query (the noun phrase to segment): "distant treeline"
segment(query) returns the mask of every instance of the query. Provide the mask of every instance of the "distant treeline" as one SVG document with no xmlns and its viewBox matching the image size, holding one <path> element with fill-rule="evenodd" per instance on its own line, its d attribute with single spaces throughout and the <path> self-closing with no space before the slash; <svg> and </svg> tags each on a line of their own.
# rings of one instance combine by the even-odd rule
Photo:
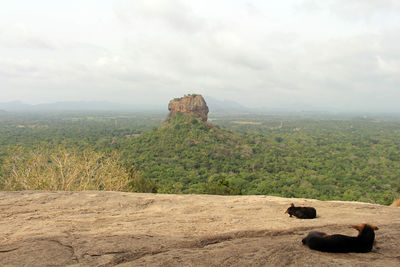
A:
<svg viewBox="0 0 400 267">
<path fill-rule="evenodd" d="M 177 116 L 167 124 L 161 125 L 167 114 L 103 113 L 93 113 L 43 115 L 28 114 L 0 115 L 0 187 L 4 190 L 42 189 L 47 190 L 113 190 L 142 192 L 224 194 L 262 194 L 289 197 L 301 197 L 325 200 L 350 200 L 389 204 L 400 194 L 400 120 L 395 118 L 387 119 L 316 117 L 262 116 L 211 116 L 212 123 L 204 123 L 197 119 L 186 115 Z"/>
</svg>

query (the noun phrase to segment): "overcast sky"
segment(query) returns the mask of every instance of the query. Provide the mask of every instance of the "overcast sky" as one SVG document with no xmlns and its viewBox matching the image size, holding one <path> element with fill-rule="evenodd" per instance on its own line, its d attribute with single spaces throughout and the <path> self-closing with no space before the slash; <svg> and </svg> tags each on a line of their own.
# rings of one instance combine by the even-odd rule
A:
<svg viewBox="0 0 400 267">
<path fill-rule="evenodd" d="M 350 110 L 400 112 L 400 0 L 287 0 L 283 1 L 201 0 L 34 0 L 13 0 L 2 3 L 0 10 L 0 102 L 18 100 L 33 104 L 60 101 L 108 101 L 132 104 L 144 104 L 167 105 L 170 99 L 190 93 L 197 93 L 223 100 L 232 100 L 249 107 L 281 107 L 285 108 L 310 107 L 328 110 L 348 111 Z"/>
</svg>

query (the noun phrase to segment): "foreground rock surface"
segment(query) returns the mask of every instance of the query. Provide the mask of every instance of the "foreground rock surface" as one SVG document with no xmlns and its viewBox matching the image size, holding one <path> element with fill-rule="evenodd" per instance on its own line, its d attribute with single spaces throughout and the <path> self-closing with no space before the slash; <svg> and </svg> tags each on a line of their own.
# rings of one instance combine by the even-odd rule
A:
<svg viewBox="0 0 400 267">
<path fill-rule="evenodd" d="M 161 195 L 112 192 L 0 192 L 0 266 L 338 266 L 400 266 L 400 208 L 353 202 L 326 202 L 314 200 L 258 196 Z M 300 240 L 310 231 L 318 231 L 356 235 L 356 231 L 347 226 L 365 222 L 373 224 L 381 228 L 376 233 L 376 243 L 371 253 L 362 254 L 336 254 L 313 251 L 302 245 Z M 289 217 L 285 212 L 292 202 L 296 205 L 313 206 L 317 211 L 317 219 L 303 220 Z"/>
</svg>

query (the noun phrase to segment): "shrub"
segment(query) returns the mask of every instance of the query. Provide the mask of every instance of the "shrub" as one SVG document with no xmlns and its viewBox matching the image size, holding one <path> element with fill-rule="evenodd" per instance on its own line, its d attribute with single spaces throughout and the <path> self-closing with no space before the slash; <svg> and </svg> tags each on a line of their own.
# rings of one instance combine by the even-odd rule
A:
<svg viewBox="0 0 400 267">
<path fill-rule="evenodd" d="M 61 190 L 65 191 L 86 190 L 109 190 L 124 191 L 128 189 L 129 178 L 129 174 L 119 163 L 120 155 L 114 152 L 108 155 L 88 149 L 80 150 L 76 148 L 67 148 L 63 146 L 59 146 L 52 148 L 45 147 L 26 152 L 19 148 L 14 149 L 10 154 L 11 156 L 5 159 L 3 164 L 4 176 L 0 181 L 0 189 L 5 190 Z"/>
</svg>

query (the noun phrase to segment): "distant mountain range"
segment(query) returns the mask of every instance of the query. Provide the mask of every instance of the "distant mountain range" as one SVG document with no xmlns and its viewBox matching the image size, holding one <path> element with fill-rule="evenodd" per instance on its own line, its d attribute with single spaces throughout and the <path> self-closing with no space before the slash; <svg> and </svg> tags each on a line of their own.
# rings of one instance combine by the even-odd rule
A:
<svg viewBox="0 0 400 267">
<path fill-rule="evenodd" d="M 222 101 L 211 97 L 205 96 L 204 97 L 204 98 L 209 108 L 210 112 L 249 112 L 253 110 L 251 109 L 246 107 L 236 102 L 228 100 L 222 100 Z"/>
<path fill-rule="evenodd" d="M 157 110 L 161 111 L 165 109 L 159 106 L 145 105 L 134 105 L 122 104 L 104 101 L 70 101 L 50 103 L 46 103 L 34 105 L 28 104 L 18 101 L 14 101 L 10 102 L 6 102 L 0 103 L 0 110 L 11 112 L 35 112 L 58 111 L 138 111 Z"/>
<path fill-rule="evenodd" d="M 58 111 L 167 111 L 166 105 L 145 105 L 123 104 L 104 101 L 70 101 L 49 103 L 37 104 L 38 105 L 27 104 L 20 101 L 14 101 L 10 102 L 4 102 L 0 103 L 0 111 L 13 112 L 35 112 Z M 222 112 L 226 111 L 235 112 L 245 112 L 251 110 L 235 102 L 226 100 L 222 101 L 211 97 L 204 97 L 211 112 Z"/>
<path fill-rule="evenodd" d="M 7 112 L 40 112 L 87 111 L 145 111 L 167 112 L 168 103 L 158 105 L 156 104 L 126 104 L 104 101 L 67 101 L 50 103 L 46 103 L 33 105 L 24 103 L 20 101 L 13 101 L 9 102 L 0 102 L 0 114 L 3 114 Z M 323 107 L 316 105 L 297 104 L 289 105 L 283 105 L 279 107 L 267 107 L 249 108 L 237 102 L 229 100 L 221 100 L 207 96 L 203 96 L 209 108 L 210 113 L 239 114 L 243 113 L 252 114 L 279 114 L 302 115 L 311 115 L 320 114 L 324 115 L 346 113 L 347 112 L 341 112 L 332 107 Z M 351 112 L 347 114 L 368 114 L 368 112 Z"/>
</svg>

